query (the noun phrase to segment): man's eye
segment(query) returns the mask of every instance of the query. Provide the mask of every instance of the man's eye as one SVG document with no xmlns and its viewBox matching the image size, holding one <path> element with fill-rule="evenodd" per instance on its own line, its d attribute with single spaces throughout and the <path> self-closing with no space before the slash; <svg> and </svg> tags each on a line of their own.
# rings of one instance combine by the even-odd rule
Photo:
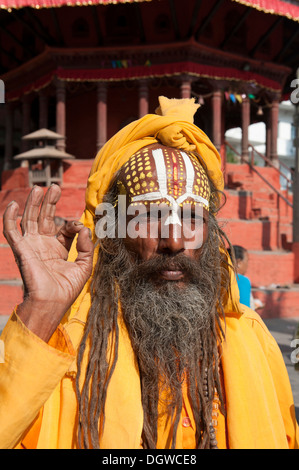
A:
<svg viewBox="0 0 299 470">
<path fill-rule="evenodd" d="M 191 214 L 192 218 L 192 219 L 197 220 L 203 222 L 201 223 L 205 222 L 205 221 L 202 215 L 194 213 Z"/>
<path fill-rule="evenodd" d="M 184 220 L 191 220 L 195 221 L 195 220 L 204 222 L 204 219 L 202 215 L 195 213 L 197 212 L 185 213 L 183 212 L 182 216 Z"/>
</svg>

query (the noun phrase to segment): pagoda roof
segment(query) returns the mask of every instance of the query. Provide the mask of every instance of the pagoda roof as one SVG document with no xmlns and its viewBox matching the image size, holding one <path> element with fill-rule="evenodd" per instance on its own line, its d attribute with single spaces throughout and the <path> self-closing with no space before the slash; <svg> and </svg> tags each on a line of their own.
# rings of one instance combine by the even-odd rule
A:
<svg viewBox="0 0 299 470">
<path fill-rule="evenodd" d="M 42 8 L 56 8 L 64 6 L 78 6 L 101 5 L 118 4 L 150 1 L 152 0 L 90 0 L 86 1 L 82 0 L 23 0 L 1 0 L 0 8 L 5 9 L 18 9 L 28 7 L 39 9 Z"/>
<path fill-rule="evenodd" d="M 41 139 L 50 140 L 61 140 L 65 138 L 65 137 L 59 134 L 48 129 L 43 128 L 26 135 L 21 138 L 24 140 L 43 140 Z"/>
<path fill-rule="evenodd" d="M 16 155 L 15 157 L 14 155 L 14 160 L 22 160 L 43 159 L 72 159 L 76 158 L 72 155 L 59 150 L 54 147 L 46 146 L 44 147 L 38 147 L 27 151 Z"/>
<path fill-rule="evenodd" d="M 112 87 L 115 82 L 122 81 L 128 84 L 144 79 L 159 80 L 174 80 L 184 74 L 193 79 L 195 93 L 207 94 L 214 85 L 224 90 L 236 89 L 240 93 L 251 94 L 258 98 L 262 93 L 264 100 L 271 101 L 278 94 L 287 99 L 293 91 L 298 64 L 299 30 L 299 0 L 212 0 L 205 2 L 198 0 L 190 0 L 186 3 L 176 0 L 0 0 L 0 28 L 7 37 L 1 52 L 0 76 L 5 86 L 5 101 L 10 102 L 19 100 L 24 96 L 55 86 L 55 80 L 68 82 L 73 89 L 79 81 L 92 87 L 94 82 L 109 82 Z M 32 39 L 26 42 L 19 39 L 24 36 Z"/>
<path fill-rule="evenodd" d="M 56 8 L 64 6 L 79 6 L 102 5 L 117 4 L 150 2 L 153 0 L 75 0 L 1 0 L 0 8 L 9 10 L 29 7 L 37 9 L 44 8 Z M 295 0 L 231 0 L 231 1 L 251 7 L 269 14 L 284 16 L 295 21 L 299 21 L 299 3 Z"/>
<path fill-rule="evenodd" d="M 287 17 L 287 18 L 292 20 L 299 21 L 299 5 L 297 1 L 287 0 L 288 1 L 280 0 L 231 0 L 249 7 L 251 7 L 263 12 Z"/>
</svg>

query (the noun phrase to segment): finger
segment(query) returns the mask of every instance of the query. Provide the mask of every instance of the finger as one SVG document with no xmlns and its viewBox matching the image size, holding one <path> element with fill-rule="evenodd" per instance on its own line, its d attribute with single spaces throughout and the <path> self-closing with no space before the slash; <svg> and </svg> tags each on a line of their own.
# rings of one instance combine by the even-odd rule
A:
<svg viewBox="0 0 299 470">
<path fill-rule="evenodd" d="M 77 221 L 69 221 L 64 225 L 62 226 L 56 236 L 57 240 L 69 251 L 75 236 L 84 228 L 84 226 L 81 222 Z"/>
<path fill-rule="evenodd" d="M 38 230 L 41 235 L 55 236 L 57 229 L 54 218 L 55 220 L 56 205 L 60 198 L 61 194 L 61 188 L 57 185 L 53 183 L 47 191 L 41 206 L 40 212 L 38 218 Z"/>
<path fill-rule="evenodd" d="M 42 188 L 36 185 L 31 191 L 27 199 L 23 215 L 21 222 L 21 226 L 23 235 L 26 234 L 34 234 L 38 233 L 38 218 L 40 205 L 42 201 L 44 193 Z"/>
<path fill-rule="evenodd" d="M 8 205 L 4 213 L 3 218 L 3 233 L 11 248 L 13 248 L 15 244 L 23 238 L 17 226 L 17 219 L 19 211 L 19 206 L 17 202 L 13 201 L 8 204 Z"/>
<path fill-rule="evenodd" d="M 94 245 L 91 238 L 91 233 L 88 228 L 84 227 L 84 228 L 80 230 L 77 241 L 77 251 L 78 255 L 75 262 L 81 269 L 87 278 L 91 275 L 92 269 L 93 254 L 94 250 Z"/>
</svg>

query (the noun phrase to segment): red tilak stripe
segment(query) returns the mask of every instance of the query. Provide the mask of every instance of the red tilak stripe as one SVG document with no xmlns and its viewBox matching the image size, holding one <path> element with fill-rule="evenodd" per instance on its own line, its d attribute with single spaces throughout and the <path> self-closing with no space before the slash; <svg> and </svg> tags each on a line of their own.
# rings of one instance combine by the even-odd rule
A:
<svg viewBox="0 0 299 470">
<path fill-rule="evenodd" d="M 178 172 L 177 159 L 173 152 L 172 154 L 173 168 L 173 185 L 174 197 L 177 197 L 178 195 Z"/>
</svg>

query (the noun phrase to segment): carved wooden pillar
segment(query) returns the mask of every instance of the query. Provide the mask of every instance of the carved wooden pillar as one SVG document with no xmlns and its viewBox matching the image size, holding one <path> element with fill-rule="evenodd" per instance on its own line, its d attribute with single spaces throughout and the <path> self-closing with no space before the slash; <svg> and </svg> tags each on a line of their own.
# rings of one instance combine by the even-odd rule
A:
<svg viewBox="0 0 299 470">
<path fill-rule="evenodd" d="M 271 116 L 270 120 L 271 126 L 271 133 L 270 154 L 270 159 L 275 166 L 279 166 L 277 150 L 278 128 L 279 105 L 279 101 L 277 99 L 272 102 L 270 110 L 270 116 Z"/>
<path fill-rule="evenodd" d="M 39 91 L 39 127 L 40 129 L 44 128 L 48 128 L 48 98 L 44 90 L 40 90 L 42 91 Z"/>
<path fill-rule="evenodd" d="M 148 97 L 149 99 L 148 84 L 147 80 L 140 80 L 139 83 L 139 119 L 147 114 L 148 114 L 149 106 Z"/>
<path fill-rule="evenodd" d="M 107 86 L 105 82 L 99 82 L 97 86 L 97 151 L 99 151 L 107 141 Z"/>
<path fill-rule="evenodd" d="M 192 78 L 187 75 L 186 76 L 182 76 L 182 79 L 180 87 L 180 94 L 182 99 L 185 98 L 191 98 L 192 80 Z"/>
<path fill-rule="evenodd" d="M 227 165 L 226 146 L 225 141 L 226 121 L 226 117 L 224 105 L 222 102 L 221 128 L 221 145 L 220 149 L 221 163 L 221 168 L 223 172 L 224 179 L 224 183 L 227 184 L 227 170 L 226 172 Z"/>
<path fill-rule="evenodd" d="M 242 147 L 241 151 L 242 155 L 242 159 L 248 161 L 249 156 L 248 147 L 249 144 L 248 135 L 250 123 L 250 101 L 248 97 L 247 97 L 243 99 L 242 104 Z"/>
<path fill-rule="evenodd" d="M 61 135 L 65 137 L 66 135 L 66 91 L 65 82 L 57 79 L 56 84 L 56 132 Z M 65 139 L 57 141 L 57 149 L 61 151 L 65 151 L 66 146 Z"/>
<path fill-rule="evenodd" d="M 31 100 L 29 95 L 28 94 L 23 96 L 22 101 L 22 136 L 24 136 L 30 133 L 30 125 L 31 105 Z M 23 140 L 21 146 L 22 151 L 26 151 L 28 148 L 28 142 Z"/>
<path fill-rule="evenodd" d="M 271 116 L 270 109 L 266 108 L 265 113 L 265 120 L 266 140 L 266 148 L 265 153 L 266 157 L 270 160 L 271 156 Z"/>
<path fill-rule="evenodd" d="M 222 105 L 222 94 L 220 90 L 214 90 L 212 96 L 212 114 L 213 118 L 212 129 L 212 139 L 213 143 L 218 151 L 219 152 L 220 152 L 221 146 L 221 125 L 222 121 L 221 117 Z"/>
<path fill-rule="evenodd" d="M 5 146 L 4 161 L 3 170 L 7 170 L 11 168 L 12 167 L 13 147 L 13 111 L 12 104 L 8 102 L 8 103 L 5 104 Z"/>
</svg>

